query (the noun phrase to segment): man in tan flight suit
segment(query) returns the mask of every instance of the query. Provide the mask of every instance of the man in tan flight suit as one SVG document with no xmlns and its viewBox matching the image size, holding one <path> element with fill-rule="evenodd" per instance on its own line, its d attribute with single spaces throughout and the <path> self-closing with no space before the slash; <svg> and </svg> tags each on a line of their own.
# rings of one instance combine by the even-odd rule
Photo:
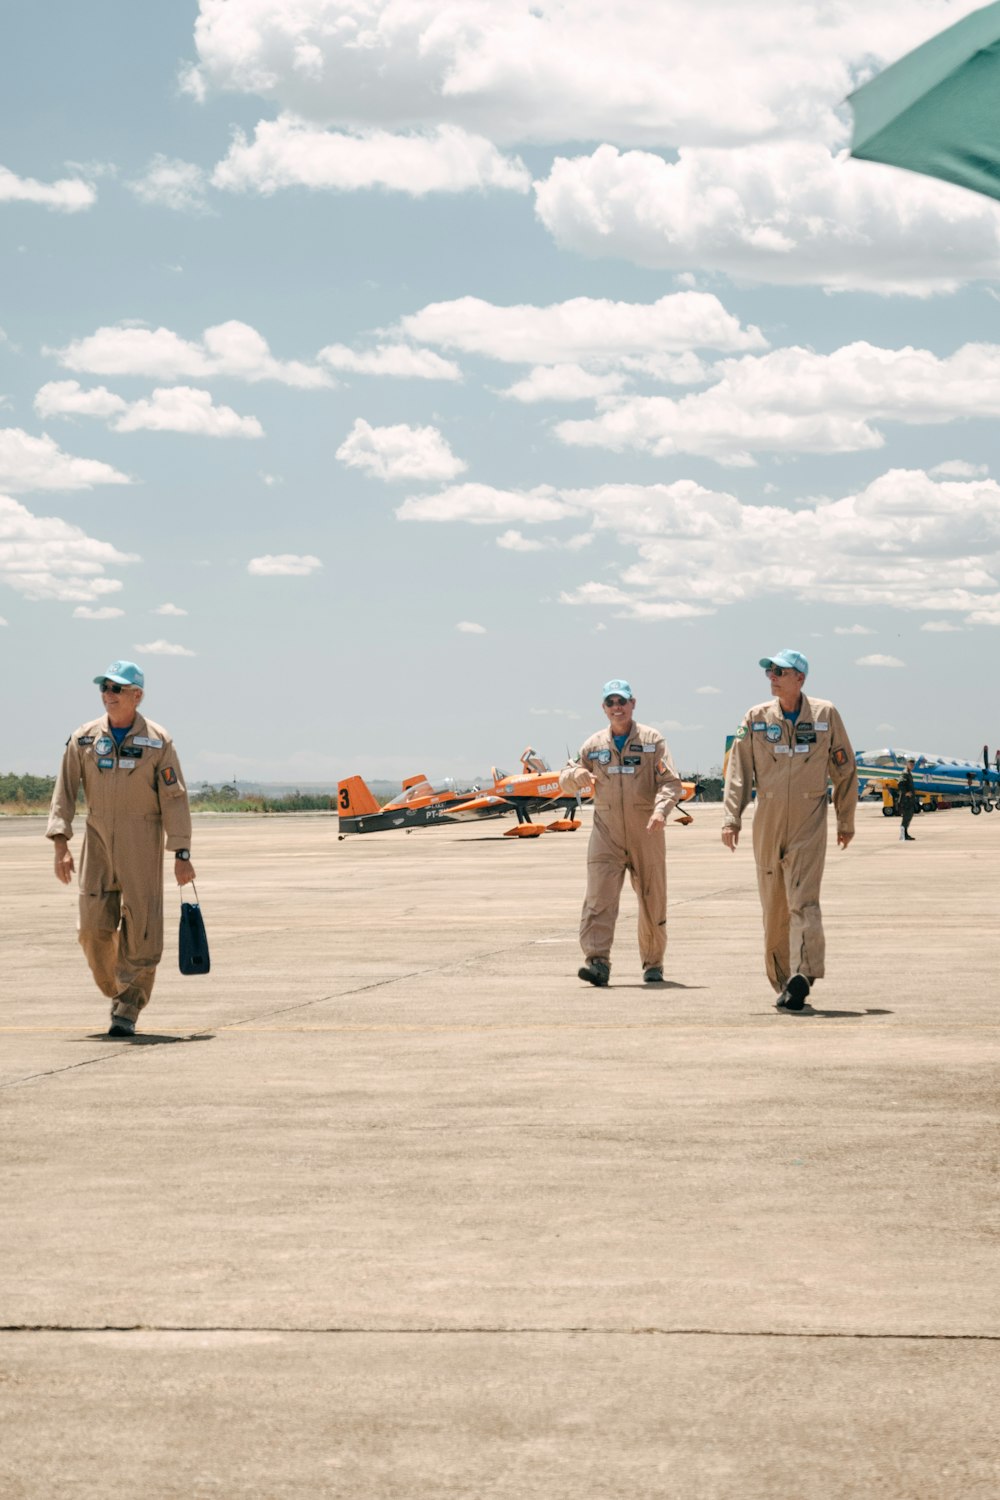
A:
<svg viewBox="0 0 1000 1500">
<path fill-rule="evenodd" d="M 802 690 L 809 667 L 805 655 L 789 649 L 759 661 L 769 678 L 774 697 L 749 709 L 738 729 L 731 749 L 725 782 L 722 841 L 732 852 L 736 849 L 744 809 L 756 789 L 753 842 L 764 927 L 766 971 L 781 1009 L 801 1012 L 813 982 L 825 973 L 825 943 L 819 897 L 827 844 L 827 786 L 831 780 L 837 819 L 837 845 L 844 850 L 853 838 L 858 789 L 854 754 L 838 710 L 828 701 L 806 696 Z"/>
<path fill-rule="evenodd" d="M 138 713 L 144 686 L 144 674 L 134 662 L 117 661 L 93 681 L 100 686 L 105 714 L 79 727 L 68 740 L 54 791 L 46 834 L 55 844 L 55 875 L 69 885 L 75 865 L 69 847 L 79 788 L 83 786 L 87 810 L 79 880 L 79 939 L 98 987 L 112 1002 L 109 1036 L 133 1036 L 136 1019 L 149 1000 L 163 946 L 163 843 L 175 853 L 174 875 L 179 886 L 194 881 L 195 872 L 190 860 L 191 816 L 179 762 L 167 731 Z"/>
<path fill-rule="evenodd" d="M 609 726 L 590 737 L 581 748 L 579 761 L 570 761 L 559 774 L 560 789 L 571 794 L 590 786 L 594 790 L 594 821 L 588 849 L 587 886 L 580 926 L 580 941 L 586 961 L 578 977 L 600 987 L 609 984 L 610 954 L 626 870 L 639 900 L 638 936 L 645 983 L 662 982 L 666 935 L 666 873 L 664 827 L 666 815 L 684 797 L 684 788 L 670 760 L 666 744 L 657 730 L 633 722 L 635 700 L 629 682 L 616 678 L 605 684 L 601 698 Z M 679 821 L 691 823 L 687 815 Z"/>
</svg>

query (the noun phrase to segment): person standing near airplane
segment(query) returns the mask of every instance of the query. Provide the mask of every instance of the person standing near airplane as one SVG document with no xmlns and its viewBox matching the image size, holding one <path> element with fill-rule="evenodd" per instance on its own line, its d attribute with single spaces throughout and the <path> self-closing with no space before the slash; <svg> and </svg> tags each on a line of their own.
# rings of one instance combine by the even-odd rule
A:
<svg viewBox="0 0 1000 1500">
<path fill-rule="evenodd" d="M 69 885 L 75 866 L 69 846 L 81 783 L 85 795 L 87 814 L 79 879 L 79 940 L 99 990 L 111 1001 L 110 1037 L 132 1037 L 139 1013 L 148 1003 L 163 945 L 163 841 L 174 854 L 174 876 L 179 887 L 196 879 L 190 859 L 191 819 L 188 798 L 172 741 L 164 729 L 138 713 L 144 694 L 144 674 L 134 662 L 117 661 L 93 681 L 100 689 L 105 714 L 80 726 L 68 739 L 52 799 L 46 836 L 53 841 L 55 877 Z"/>
<path fill-rule="evenodd" d="M 805 696 L 803 687 L 809 668 L 806 656 L 789 648 L 759 661 L 769 679 L 774 698 L 750 708 L 736 733 L 725 778 L 722 842 L 731 852 L 737 848 L 744 809 L 756 790 L 753 841 L 765 936 L 765 967 L 780 1009 L 802 1011 L 813 982 L 825 974 L 825 942 L 819 898 L 827 844 L 827 785 L 832 780 L 839 848 L 846 849 L 853 838 L 858 784 L 854 753 L 839 713 L 830 701 Z"/>
<path fill-rule="evenodd" d="M 899 780 L 897 791 L 897 798 L 899 810 L 902 820 L 902 836 L 905 841 L 915 841 L 909 830 L 916 807 L 916 795 L 913 774 L 915 763 L 914 759 L 907 759 L 906 768 Z"/>
<path fill-rule="evenodd" d="M 628 681 L 612 678 L 602 689 L 602 705 L 609 724 L 584 742 L 578 761 L 569 761 L 559 775 L 560 788 L 570 795 L 590 786 L 594 796 L 594 820 L 588 849 L 587 886 L 580 923 L 580 939 L 585 961 L 577 977 L 599 987 L 609 984 L 610 956 L 625 872 L 629 873 L 639 904 L 638 935 L 644 982 L 662 983 L 666 936 L 666 868 L 664 828 L 667 814 L 684 798 L 684 786 L 671 761 L 665 741 L 655 729 L 634 722 L 635 697 Z M 691 823 L 687 815 L 678 821 Z"/>
</svg>

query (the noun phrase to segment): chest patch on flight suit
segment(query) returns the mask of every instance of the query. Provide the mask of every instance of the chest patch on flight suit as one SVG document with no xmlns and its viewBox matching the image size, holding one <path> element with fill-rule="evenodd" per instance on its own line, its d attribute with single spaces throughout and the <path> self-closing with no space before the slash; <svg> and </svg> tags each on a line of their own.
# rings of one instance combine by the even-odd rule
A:
<svg viewBox="0 0 1000 1500">
<path fill-rule="evenodd" d="M 131 771 L 135 769 L 136 761 L 133 759 L 124 758 L 119 760 L 118 767 L 119 771 Z"/>
<path fill-rule="evenodd" d="M 142 747 L 138 747 L 132 746 L 122 747 L 119 753 L 122 760 L 136 760 L 142 757 L 143 751 Z"/>
<path fill-rule="evenodd" d="M 655 743 L 653 744 L 645 744 L 641 746 L 643 753 L 650 754 L 655 754 L 657 747 Z"/>
<path fill-rule="evenodd" d="M 802 744 L 796 743 L 794 747 L 794 754 L 808 754 L 811 747 L 809 744 Z"/>
<path fill-rule="evenodd" d="M 817 721 L 815 725 L 816 730 L 820 732 L 827 732 L 829 728 L 828 722 L 824 721 Z"/>
<path fill-rule="evenodd" d="M 164 784 L 171 787 L 177 783 L 177 777 L 174 768 L 170 766 L 166 766 L 161 771 L 161 778 Z"/>
<path fill-rule="evenodd" d="M 594 761 L 605 765 L 610 763 L 611 753 L 609 749 L 598 749 L 588 753 L 588 760 Z"/>
<path fill-rule="evenodd" d="M 80 736 L 77 742 L 79 746 L 83 747 L 92 745 L 94 742 L 94 736 Z"/>
<path fill-rule="evenodd" d="M 628 755 L 623 758 L 623 767 L 635 767 L 642 764 L 642 760 L 640 755 Z"/>
<path fill-rule="evenodd" d="M 795 738 L 796 746 L 803 745 L 810 745 L 816 743 L 816 729 L 812 722 L 805 721 L 801 721 L 796 725 L 795 732 Z"/>
<path fill-rule="evenodd" d="M 144 746 L 150 748 L 163 748 L 163 743 L 162 739 L 152 738 L 145 736 L 135 736 L 132 743 L 137 746 Z"/>
<path fill-rule="evenodd" d="M 642 742 L 633 742 L 628 745 L 629 751 L 636 752 L 641 752 L 643 748 Z"/>
<path fill-rule="evenodd" d="M 776 743 L 782 738 L 782 729 L 780 725 L 771 723 L 767 725 L 766 732 L 766 737 L 769 742 Z"/>
<path fill-rule="evenodd" d="M 767 727 L 766 721 L 754 721 L 752 724 L 752 730 L 755 732 L 764 732 Z"/>
<path fill-rule="evenodd" d="M 100 756 L 104 756 L 110 754 L 114 748 L 114 741 L 110 736 L 102 735 L 97 741 L 95 747 L 96 753 Z"/>
<path fill-rule="evenodd" d="M 116 763 L 113 757 L 98 756 L 98 767 L 103 770 L 106 769 L 113 769 Z"/>
<path fill-rule="evenodd" d="M 784 745 L 776 745 L 773 752 L 777 755 L 781 754 L 782 755 L 791 753 L 791 747 Z"/>
</svg>

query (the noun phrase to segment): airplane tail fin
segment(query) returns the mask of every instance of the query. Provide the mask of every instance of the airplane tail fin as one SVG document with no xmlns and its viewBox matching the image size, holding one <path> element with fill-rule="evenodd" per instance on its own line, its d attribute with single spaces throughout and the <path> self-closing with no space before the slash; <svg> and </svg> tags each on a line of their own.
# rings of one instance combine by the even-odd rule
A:
<svg viewBox="0 0 1000 1500">
<path fill-rule="evenodd" d="M 338 812 L 341 818 L 354 818 L 374 814 L 380 812 L 380 807 L 363 778 L 359 776 L 354 776 L 338 782 Z"/>
</svg>

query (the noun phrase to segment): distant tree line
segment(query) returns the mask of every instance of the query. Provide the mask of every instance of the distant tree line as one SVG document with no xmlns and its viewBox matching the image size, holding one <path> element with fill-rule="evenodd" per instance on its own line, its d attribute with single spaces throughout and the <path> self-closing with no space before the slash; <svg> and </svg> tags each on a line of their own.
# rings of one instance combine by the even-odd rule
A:
<svg viewBox="0 0 1000 1500">
<path fill-rule="evenodd" d="M 28 774 L 19 776 L 12 773 L 0 773 L 0 803 L 27 806 L 49 805 L 56 779 L 51 776 L 39 776 Z"/>
</svg>

